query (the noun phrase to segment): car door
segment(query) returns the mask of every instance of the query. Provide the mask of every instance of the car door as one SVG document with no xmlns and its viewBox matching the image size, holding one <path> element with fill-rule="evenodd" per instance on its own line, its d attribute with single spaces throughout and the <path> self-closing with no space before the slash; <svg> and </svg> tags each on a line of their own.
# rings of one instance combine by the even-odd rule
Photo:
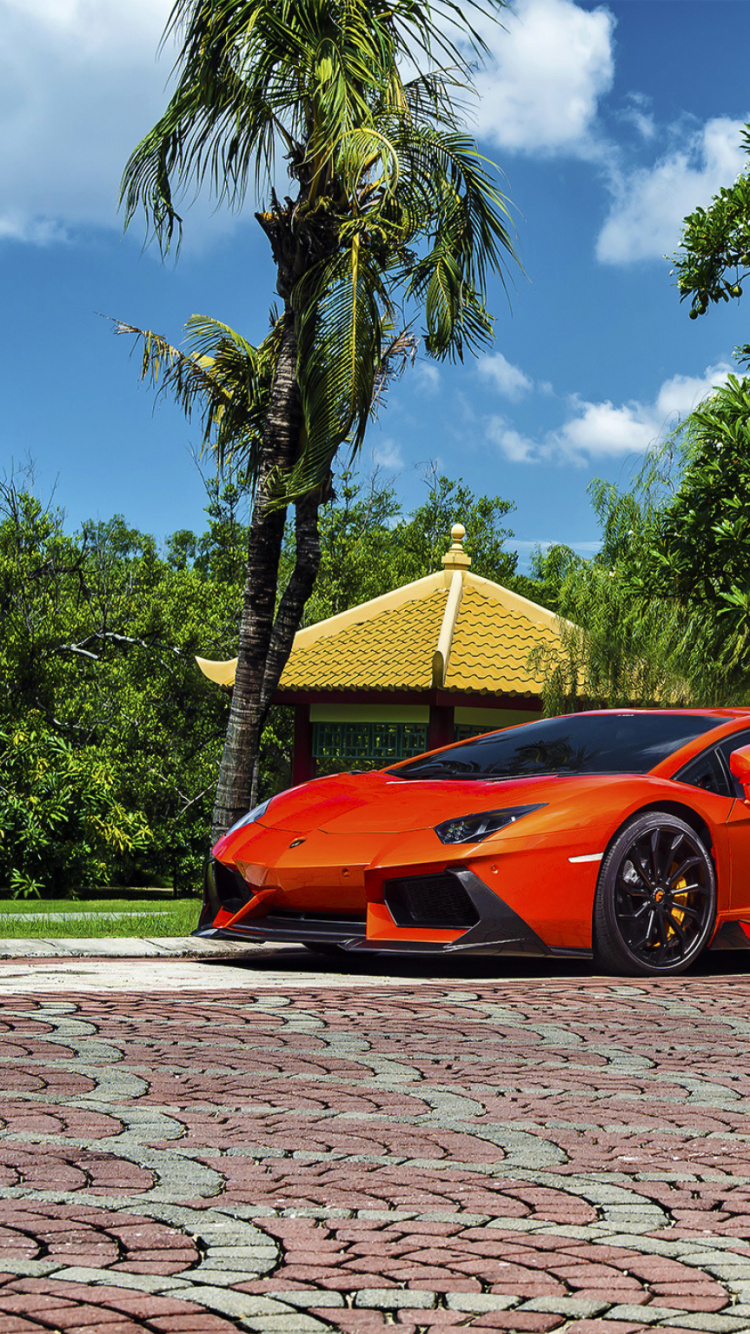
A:
<svg viewBox="0 0 750 1334">
<path fill-rule="evenodd" d="M 732 751 L 740 747 L 750 745 L 750 728 L 732 734 L 717 745 L 716 749 L 725 769 L 734 799 L 727 822 L 731 867 L 730 907 L 732 911 L 745 912 L 750 919 L 750 806 L 745 804 L 743 790 L 729 770 L 729 757 Z"/>
<path fill-rule="evenodd" d="M 713 745 L 696 756 L 674 775 L 674 780 L 700 789 L 705 795 L 699 804 L 714 831 L 714 859 L 716 864 L 719 892 L 719 907 L 722 912 L 733 908 L 733 886 L 735 878 L 735 864 L 738 853 L 745 845 L 750 858 L 750 822 L 737 821 L 730 836 L 730 824 L 737 802 L 735 796 L 734 783 L 724 758 L 718 752 L 718 747 Z M 740 884 L 745 883 L 745 878 L 740 874 Z"/>
</svg>

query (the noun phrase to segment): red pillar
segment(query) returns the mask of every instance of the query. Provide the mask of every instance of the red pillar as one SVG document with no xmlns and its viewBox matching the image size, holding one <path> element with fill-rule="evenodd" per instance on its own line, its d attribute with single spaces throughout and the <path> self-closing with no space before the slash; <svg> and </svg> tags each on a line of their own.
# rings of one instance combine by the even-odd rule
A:
<svg viewBox="0 0 750 1334">
<path fill-rule="evenodd" d="M 293 756 L 292 767 L 292 784 L 296 785 L 305 782 L 314 777 L 315 769 L 315 763 L 312 746 L 312 725 L 310 721 L 310 703 L 299 703 L 294 705 L 295 715 Z"/>
<path fill-rule="evenodd" d="M 450 744 L 454 741 L 454 707 L 450 705 L 431 705 L 429 712 L 428 737 L 427 747 L 428 751 Z"/>
</svg>

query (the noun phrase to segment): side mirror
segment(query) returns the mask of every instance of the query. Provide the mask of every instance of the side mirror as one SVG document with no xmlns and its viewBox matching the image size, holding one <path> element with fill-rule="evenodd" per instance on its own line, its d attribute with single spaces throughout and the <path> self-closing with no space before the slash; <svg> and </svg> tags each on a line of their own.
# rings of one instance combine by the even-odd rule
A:
<svg viewBox="0 0 750 1334">
<path fill-rule="evenodd" d="M 743 788 L 745 802 L 750 805 L 750 746 L 744 746 L 732 752 L 729 758 L 729 764 L 731 772 Z"/>
</svg>

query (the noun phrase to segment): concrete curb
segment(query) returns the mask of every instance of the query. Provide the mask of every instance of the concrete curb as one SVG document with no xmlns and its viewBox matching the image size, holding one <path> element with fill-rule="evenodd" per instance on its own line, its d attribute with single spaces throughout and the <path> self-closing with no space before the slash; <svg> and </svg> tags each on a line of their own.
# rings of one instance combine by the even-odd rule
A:
<svg viewBox="0 0 750 1334">
<path fill-rule="evenodd" d="M 265 946 L 240 942 L 213 941 L 191 936 L 176 937 L 157 938 L 102 937 L 98 938 L 10 938 L 0 940 L 0 959 L 39 958 L 136 958 L 159 957 L 199 958 L 227 958 L 251 954 Z"/>
</svg>

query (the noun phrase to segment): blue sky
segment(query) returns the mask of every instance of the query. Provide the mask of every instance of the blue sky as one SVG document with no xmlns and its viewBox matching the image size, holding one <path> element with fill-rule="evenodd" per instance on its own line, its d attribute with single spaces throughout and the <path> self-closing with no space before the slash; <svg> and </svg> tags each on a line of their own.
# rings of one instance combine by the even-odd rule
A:
<svg viewBox="0 0 750 1334">
<path fill-rule="evenodd" d="M 739 129 L 750 117 L 746 53 L 750 47 L 750 6 L 740 0 L 516 0 L 501 30 L 486 29 L 493 56 L 480 77 L 474 123 L 483 151 L 501 166 L 525 272 L 513 275 L 509 304 L 498 281 L 491 287 L 490 306 L 497 318 L 495 347 L 479 360 L 453 368 L 422 359 L 390 393 L 387 406 L 369 435 L 361 467 L 377 465 L 409 509 L 423 499 L 428 465 L 517 505 L 511 523 L 523 564 L 534 543 L 564 541 L 584 552 L 595 549 L 598 530 L 585 489 L 595 475 L 626 483 L 642 454 L 731 368 L 733 345 L 749 340 L 744 304 L 723 307 L 694 322 L 679 301 L 667 258 L 677 245 L 683 216 L 744 168 Z M 154 408 L 123 338 L 115 338 L 98 312 L 159 331 L 176 342 L 190 313 L 212 314 L 258 342 L 265 332 L 274 283 L 266 243 L 248 207 L 244 218 L 218 211 L 202 198 L 185 215 L 184 245 L 176 263 L 143 248 L 140 223 L 124 237 L 116 203 L 119 177 L 129 152 L 163 107 L 171 60 L 155 53 L 170 3 L 156 0 L 0 0 L 0 259 L 3 281 L 2 359 L 4 382 L 0 476 L 22 476 L 31 458 L 38 493 L 64 507 L 70 526 L 117 513 L 161 539 L 180 527 L 203 527 L 204 488 L 191 454 L 199 435 L 168 402 Z"/>
</svg>

